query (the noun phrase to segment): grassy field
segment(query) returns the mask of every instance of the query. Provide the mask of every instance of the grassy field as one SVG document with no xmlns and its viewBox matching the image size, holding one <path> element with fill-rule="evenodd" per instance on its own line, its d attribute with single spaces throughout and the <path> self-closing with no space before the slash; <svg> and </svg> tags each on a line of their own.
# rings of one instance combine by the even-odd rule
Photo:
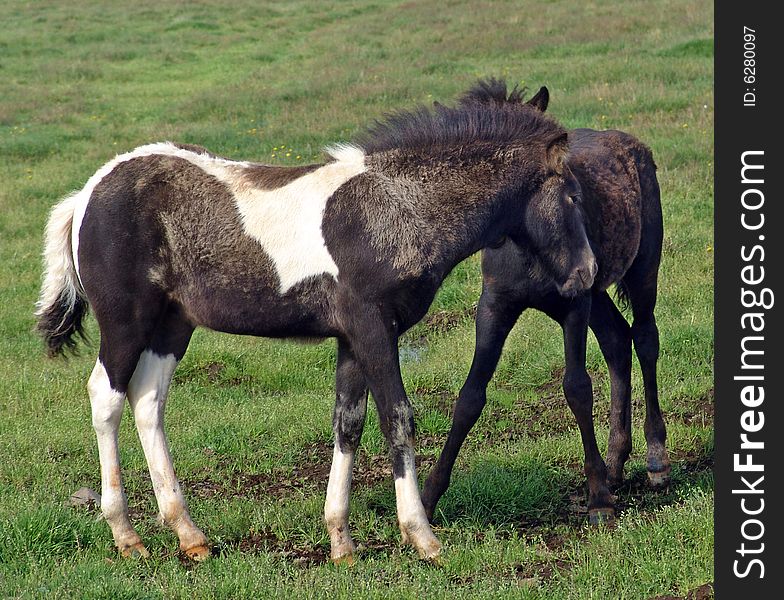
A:
<svg viewBox="0 0 784 600">
<path fill-rule="evenodd" d="M 713 6 L 707 0 L 559 2 L 490 1 L 406 2 L 359 0 L 328 2 L 287 1 L 115 2 L 0 2 L 0 496 L 0 597 L 161 598 L 324 597 L 641 599 L 684 595 L 713 580 L 712 357 Z M 666 230 L 657 316 L 661 331 L 660 389 L 674 471 L 671 488 L 654 493 L 645 486 L 642 387 L 636 361 L 634 379 L 634 450 L 619 497 L 620 515 L 615 528 L 589 528 L 585 523 L 585 491 L 578 431 L 560 391 L 562 346 L 559 327 L 539 313 L 526 313 L 514 329 L 489 392 L 488 406 L 459 458 L 452 486 L 440 505 L 435 532 L 446 546 L 441 567 L 430 566 L 399 545 L 390 468 L 374 409 L 369 414 L 355 475 L 351 525 L 363 552 L 353 569 L 328 564 L 329 541 L 321 519 L 330 459 L 335 344 L 307 346 L 198 331 L 176 375 L 166 417 L 172 452 L 195 520 L 214 543 L 215 558 L 196 566 L 179 555 L 174 535 L 157 527 L 151 485 L 132 419 L 126 414 L 121 431 L 121 452 L 132 517 L 153 556 L 148 560 L 120 560 L 108 527 L 91 512 L 64 506 L 70 494 L 82 486 L 100 489 L 99 467 L 85 386 L 96 348 L 66 363 L 48 361 L 31 329 L 40 279 L 41 238 L 47 212 L 57 198 L 81 186 L 102 163 L 136 145 L 163 139 L 200 144 L 229 157 L 281 164 L 312 162 L 326 143 L 345 140 L 387 110 L 452 99 L 481 75 L 551 90 L 550 112 L 568 127 L 620 128 L 649 143 L 659 166 Z M 458 267 L 443 286 L 428 317 L 403 339 L 403 376 L 416 413 L 420 478 L 427 474 L 448 432 L 452 403 L 468 371 L 473 347 L 472 309 L 481 288 L 477 255 Z M 599 442 L 606 448 L 609 381 L 597 344 L 591 338 L 587 358 L 594 381 Z"/>
</svg>

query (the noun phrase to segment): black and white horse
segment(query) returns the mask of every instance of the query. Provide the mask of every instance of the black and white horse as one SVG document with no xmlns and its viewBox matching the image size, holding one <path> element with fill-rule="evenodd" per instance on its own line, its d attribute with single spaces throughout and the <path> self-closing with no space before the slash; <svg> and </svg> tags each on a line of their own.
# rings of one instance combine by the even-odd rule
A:
<svg viewBox="0 0 784 600">
<path fill-rule="evenodd" d="M 427 559 L 439 555 L 441 545 L 432 532 L 418 491 L 413 448 L 414 420 L 401 378 L 397 352 L 398 337 L 424 316 L 440 284 L 455 265 L 478 250 L 508 238 L 536 253 L 563 294 L 574 295 L 591 286 L 597 268 L 580 211 L 572 202 L 580 188 L 564 161 L 568 135 L 557 123 L 527 105 L 463 106 L 398 113 L 369 129 L 357 144 L 332 147 L 327 162 L 301 167 L 276 167 L 218 157 L 199 147 L 164 143 L 142 146 L 107 163 L 81 189 L 54 207 L 46 231 L 46 272 L 37 311 L 39 327 L 52 356 L 73 348 L 89 303 L 101 330 L 99 355 L 88 384 L 101 465 L 103 512 L 122 555 L 148 553 L 130 521 L 121 480 L 117 433 L 126 398 L 130 403 L 148 464 L 162 521 L 177 533 L 182 551 L 196 560 L 210 555 L 207 539 L 191 520 L 172 463 L 163 426 L 164 405 L 172 375 L 197 325 L 223 332 L 271 337 L 338 338 L 334 425 L 335 445 L 324 510 L 333 560 L 352 560 L 355 549 L 348 527 L 349 497 L 354 458 L 364 424 L 368 389 L 372 392 L 390 449 L 401 537 Z"/>
<path fill-rule="evenodd" d="M 476 316 L 476 348 L 469 375 L 459 394 L 452 425 L 444 450 L 426 481 L 423 499 L 429 518 L 449 483 L 453 466 L 464 439 L 480 415 L 486 401 L 486 388 L 493 374 L 506 339 L 521 313 L 528 307 L 539 309 L 562 325 L 566 363 L 563 382 L 565 397 L 577 420 L 583 442 L 589 493 L 589 517 L 593 523 L 609 519 L 614 515 L 613 499 L 607 486 L 622 482 L 624 465 L 631 451 L 631 390 L 632 342 L 639 358 L 645 389 L 646 413 L 647 468 L 650 481 L 655 487 L 667 484 L 671 467 L 665 445 L 666 431 L 659 404 L 656 371 L 660 340 L 654 314 L 663 232 L 660 192 L 651 151 L 635 137 L 622 132 L 579 129 L 569 132 L 570 146 L 567 164 L 580 183 L 582 193 L 577 204 L 585 214 L 588 233 L 599 266 L 591 293 L 565 299 L 547 268 L 529 248 L 510 239 L 500 247 L 485 249 L 482 258 L 483 288 Z M 606 466 L 599 452 L 594 432 L 592 385 L 584 364 L 588 326 L 593 330 L 609 368 L 611 387 L 610 435 Z M 508 93 L 505 82 L 491 79 L 480 83 L 464 95 L 462 103 L 490 106 L 523 104 L 522 94 L 516 88 Z M 606 289 L 616 282 L 623 298 L 631 305 L 633 320 L 631 328 L 610 297 Z M 545 112 L 550 97 L 546 88 L 542 88 L 527 104 Z"/>
</svg>

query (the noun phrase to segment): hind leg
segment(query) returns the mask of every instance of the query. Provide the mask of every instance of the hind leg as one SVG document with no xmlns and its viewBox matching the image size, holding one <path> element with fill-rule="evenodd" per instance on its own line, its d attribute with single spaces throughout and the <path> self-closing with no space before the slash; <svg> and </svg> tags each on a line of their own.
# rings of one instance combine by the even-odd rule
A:
<svg viewBox="0 0 784 600">
<path fill-rule="evenodd" d="M 589 325 L 595 334 L 608 367 L 611 381 L 610 431 L 607 458 L 608 482 L 612 487 L 622 482 L 624 465 L 632 450 L 631 401 L 631 362 L 632 340 L 629 325 L 612 301 L 606 291 L 594 294 Z"/>
<path fill-rule="evenodd" d="M 669 481 L 671 467 L 666 447 L 666 429 L 659 404 L 657 380 L 657 362 L 659 354 L 659 335 L 654 316 L 651 312 L 645 319 L 635 318 L 632 328 L 635 350 L 640 362 L 643 378 L 645 391 L 646 413 L 644 428 L 647 445 L 647 467 L 649 479 L 652 485 L 657 486 L 666 485 Z"/>
<path fill-rule="evenodd" d="M 122 484 L 118 445 L 118 430 L 130 381 L 142 351 L 155 325 L 156 315 L 141 311 L 135 311 L 139 307 L 120 301 L 115 302 L 116 311 L 112 312 L 105 311 L 100 303 L 95 303 L 94 308 L 101 332 L 99 356 L 88 383 L 92 414 L 92 420 L 98 443 L 102 483 L 101 510 L 112 531 L 115 543 L 123 556 L 137 554 L 147 557 L 148 553 L 140 538 L 131 525 L 128 515 L 127 501 Z M 117 314 L 136 315 L 136 319 L 116 319 Z"/>
<path fill-rule="evenodd" d="M 127 395 L 133 412 L 137 430 L 146 458 L 159 510 L 159 520 L 178 535 L 181 550 L 193 560 L 205 560 L 210 554 L 205 534 L 191 521 L 182 491 L 175 473 L 164 429 L 164 410 L 169 387 L 173 373 L 188 344 L 193 328 L 170 310 L 158 326 L 147 348 L 142 352 L 128 387 Z"/>
<path fill-rule="evenodd" d="M 107 310 L 108 303 L 95 302 L 94 309 L 101 331 L 101 345 L 98 361 L 89 382 L 94 427 L 97 434 L 102 477 L 102 511 L 111 528 L 115 542 L 124 557 L 136 553 L 147 556 L 147 551 L 129 521 L 125 495 L 122 486 L 117 441 L 117 432 L 126 396 L 131 405 L 139 434 L 147 460 L 163 520 L 178 532 L 185 551 L 207 543 L 202 533 L 199 538 L 188 516 L 173 470 L 163 429 L 163 408 L 168 387 L 175 366 L 184 353 L 192 331 L 171 309 L 167 310 L 163 299 L 156 295 L 138 293 L 142 301 L 118 297 Z M 133 318 L 119 319 L 116 315 L 133 315 Z M 196 557 L 206 555 L 206 549 L 196 552 Z"/>
<path fill-rule="evenodd" d="M 633 310 L 633 320 L 631 331 L 635 350 L 640 363 L 644 384 L 646 408 L 646 415 L 644 428 L 647 445 L 647 469 L 650 483 L 655 486 L 666 485 L 669 481 L 671 465 L 666 448 L 666 429 L 659 404 L 657 378 L 657 363 L 659 355 L 659 334 L 654 314 L 656 298 L 656 273 L 637 279 L 633 271 L 624 278 Z"/>
<path fill-rule="evenodd" d="M 122 555 L 128 557 L 135 554 L 147 558 L 149 554 L 140 537 L 131 525 L 128 514 L 127 500 L 122 483 L 118 444 L 118 431 L 123 411 L 126 394 L 113 386 L 103 362 L 99 357 L 88 381 L 88 390 L 91 404 L 92 422 L 97 438 L 101 475 L 101 509 L 104 517 L 111 529 L 115 543 Z"/>
</svg>

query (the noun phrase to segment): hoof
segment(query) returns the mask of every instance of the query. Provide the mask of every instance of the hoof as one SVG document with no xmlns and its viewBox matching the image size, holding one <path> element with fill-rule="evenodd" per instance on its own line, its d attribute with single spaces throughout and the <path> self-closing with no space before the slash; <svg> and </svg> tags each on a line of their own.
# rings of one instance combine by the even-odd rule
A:
<svg viewBox="0 0 784 600">
<path fill-rule="evenodd" d="M 668 485 L 670 481 L 670 475 L 671 469 L 669 466 L 664 469 L 659 471 L 647 471 L 649 483 L 651 487 L 658 488 L 664 487 Z"/>
<path fill-rule="evenodd" d="M 344 565 L 349 567 L 353 566 L 356 562 L 355 554 L 351 553 L 352 554 L 345 554 L 341 556 L 331 558 L 331 562 L 335 565 Z"/>
<path fill-rule="evenodd" d="M 353 565 L 355 562 L 355 556 L 357 549 L 346 528 L 336 530 L 339 535 L 333 535 L 333 539 L 331 543 L 330 555 L 330 559 L 333 564 L 340 564 Z"/>
<path fill-rule="evenodd" d="M 403 545 L 411 545 L 416 549 L 421 559 L 435 564 L 439 564 L 439 557 L 441 553 L 442 546 L 438 539 L 429 532 L 428 536 L 419 535 L 415 537 L 407 533 L 405 529 L 401 529 L 401 539 Z"/>
<path fill-rule="evenodd" d="M 434 564 L 440 564 L 440 559 L 442 548 L 441 543 L 434 537 L 424 544 L 414 544 L 421 559 Z"/>
<path fill-rule="evenodd" d="M 607 508 L 589 509 L 589 523 L 593 526 L 598 526 L 612 523 L 615 519 L 615 510 L 611 507 Z"/>
<path fill-rule="evenodd" d="M 205 545 L 199 545 L 190 548 L 184 551 L 185 555 L 189 558 L 200 563 L 210 557 L 211 553 L 209 548 Z"/>
<path fill-rule="evenodd" d="M 142 542 L 139 542 L 126 547 L 120 548 L 120 553 L 123 558 L 149 558 L 150 554 Z"/>
</svg>

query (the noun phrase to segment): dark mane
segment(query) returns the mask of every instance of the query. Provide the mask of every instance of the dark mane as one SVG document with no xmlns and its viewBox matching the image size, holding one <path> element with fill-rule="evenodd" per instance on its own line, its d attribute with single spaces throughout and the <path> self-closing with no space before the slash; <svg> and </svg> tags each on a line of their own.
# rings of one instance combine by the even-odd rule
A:
<svg viewBox="0 0 784 600">
<path fill-rule="evenodd" d="M 507 96 L 506 85 L 503 81 L 491 79 L 478 83 L 461 98 L 455 108 L 437 104 L 432 109 L 422 106 L 412 110 L 392 113 L 382 121 L 377 121 L 365 132 L 359 135 L 356 141 L 368 154 L 395 149 L 444 149 L 480 143 L 487 143 L 502 146 L 538 140 L 544 143 L 566 132 L 561 126 L 541 112 L 522 102 L 523 90 L 514 89 Z"/>
<path fill-rule="evenodd" d="M 516 84 L 509 93 L 506 80 L 491 77 L 486 79 L 480 80 L 460 97 L 459 103 L 463 105 L 474 103 L 500 103 L 523 104 L 527 87 L 519 88 Z"/>
</svg>

